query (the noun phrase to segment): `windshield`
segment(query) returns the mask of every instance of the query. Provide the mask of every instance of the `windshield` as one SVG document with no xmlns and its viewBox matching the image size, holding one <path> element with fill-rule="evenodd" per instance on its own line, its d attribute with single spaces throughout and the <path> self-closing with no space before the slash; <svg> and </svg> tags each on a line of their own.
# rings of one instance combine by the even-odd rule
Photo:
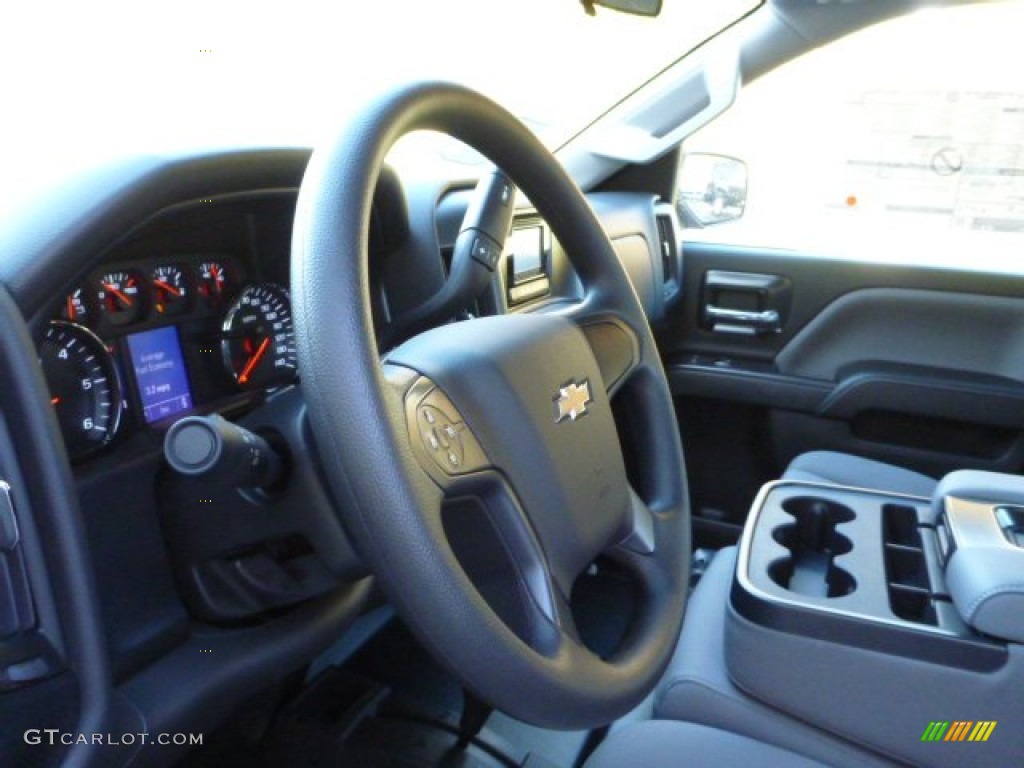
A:
<svg viewBox="0 0 1024 768">
<path fill-rule="evenodd" d="M 666 0 L 659 18 L 635 17 L 600 8 L 591 18 L 577 0 L 365 0 L 361 2 L 272 2 L 225 0 L 169 3 L 101 2 L 22 3 L 1 13 L 0 46 L 8 105 L 4 144 L 20 158 L 91 159 L 196 147 L 309 146 L 349 108 L 391 83 L 428 78 L 452 79 L 483 91 L 524 119 L 550 147 L 556 147 L 676 59 L 759 4 L 754 0 Z"/>
</svg>

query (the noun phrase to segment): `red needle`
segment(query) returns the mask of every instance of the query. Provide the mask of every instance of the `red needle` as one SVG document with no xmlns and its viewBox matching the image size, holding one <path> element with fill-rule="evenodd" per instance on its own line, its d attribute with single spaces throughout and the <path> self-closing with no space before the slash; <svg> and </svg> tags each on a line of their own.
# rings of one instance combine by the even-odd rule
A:
<svg viewBox="0 0 1024 768">
<path fill-rule="evenodd" d="M 103 286 L 106 290 L 113 294 L 123 302 L 127 306 L 131 306 L 133 302 L 131 298 L 112 285 L 104 282 Z"/>
<path fill-rule="evenodd" d="M 58 397 L 52 397 L 51 399 L 51 403 L 52 405 L 56 405 L 60 403 L 62 398 Z"/>
<path fill-rule="evenodd" d="M 155 280 L 153 284 L 163 289 L 176 296 L 181 297 L 181 291 L 172 285 L 162 280 Z"/>
<path fill-rule="evenodd" d="M 71 296 L 68 296 L 66 301 L 67 301 L 68 320 L 74 320 L 76 316 L 73 299 Z"/>
<path fill-rule="evenodd" d="M 247 383 L 250 374 L 263 357 L 270 343 L 270 338 L 266 337 L 263 341 L 253 356 L 250 358 L 238 379 L 239 383 L 243 384 Z"/>
</svg>

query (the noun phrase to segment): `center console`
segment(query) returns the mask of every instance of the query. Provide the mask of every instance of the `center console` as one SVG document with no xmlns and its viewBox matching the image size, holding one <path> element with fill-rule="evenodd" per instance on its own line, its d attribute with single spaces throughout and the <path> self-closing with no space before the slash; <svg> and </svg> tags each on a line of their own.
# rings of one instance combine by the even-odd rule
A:
<svg viewBox="0 0 1024 768">
<path fill-rule="evenodd" d="M 1005 765 L 1024 753 L 1024 568 L 1024 478 L 980 472 L 956 472 L 944 479 L 932 500 L 837 486 L 785 481 L 766 485 L 755 503 L 741 541 L 725 629 L 725 660 L 733 683 L 767 705 L 895 759 L 917 765 Z M 964 743 L 974 744 L 968 755 L 960 744 L 944 750 L 926 735 L 935 722 L 951 723 L 944 733 L 963 731 Z"/>
</svg>

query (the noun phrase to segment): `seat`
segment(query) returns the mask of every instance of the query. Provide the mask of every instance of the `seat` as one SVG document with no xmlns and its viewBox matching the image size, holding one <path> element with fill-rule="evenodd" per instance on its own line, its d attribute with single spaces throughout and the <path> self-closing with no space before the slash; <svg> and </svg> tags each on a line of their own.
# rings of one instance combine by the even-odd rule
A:
<svg viewBox="0 0 1024 768">
<path fill-rule="evenodd" d="M 585 764 L 585 768 L 634 768 L 638 767 L 669 768 L 676 766 L 691 768 L 739 766 L 746 768 L 822 768 L 825 764 L 740 735 L 719 729 L 691 723 L 654 720 L 642 722 L 612 733 Z"/>
<path fill-rule="evenodd" d="M 888 464 L 843 453 L 827 451 L 813 451 L 797 456 L 788 467 L 782 479 L 843 485 L 930 498 L 938 484 L 937 480 L 923 474 Z"/>
<path fill-rule="evenodd" d="M 725 627 L 737 551 L 735 547 L 729 547 L 716 554 L 691 597 L 676 653 L 654 697 L 653 715 L 656 720 L 685 721 L 731 732 L 824 762 L 837 768 L 881 768 L 892 765 L 874 753 L 832 736 L 765 704 L 741 691 L 730 679 L 725 658 Z M 639 761 L 635 765 L 658 765 Z"/>
<path fill-rule="evenodd" d="M 893 763 L 874 752 L 818 729 L 746 694 L 730 678 L 725 658 L 725 630 L 737 553 L 735 546 L 717 552 L 689 601 L 677 651 L 655 695 L 653 709 L 654 719 L 613 733 L 588 762 L 586 768 L 615 768 L 619 766 L 699 766 L 742 765 L 746 768 L 828 765 L 834 768 L 891 768 Z M 800 455 L 788 467 L 783 479 L 844 485 L 930 498 L 939 482 L 925 475 L 884 463 L 836 452 L 816 451 Z M 799 674 L 799 660 L 794 660 L 794 674 Z"/>
</svg>

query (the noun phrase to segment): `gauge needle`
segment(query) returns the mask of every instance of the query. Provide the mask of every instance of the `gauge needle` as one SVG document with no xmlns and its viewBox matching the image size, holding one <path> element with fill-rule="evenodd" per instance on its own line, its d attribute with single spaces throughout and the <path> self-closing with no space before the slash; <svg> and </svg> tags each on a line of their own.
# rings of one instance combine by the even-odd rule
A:
<svg viewBox="0 0 1024 768">
<path fill-rule="evenodd" d="M 112 285 L 104 282 L 103 287 L 122 301 L 127 306 L 131 306 L 133 302 L 131 298 Z"/>
<path fill-rule="evenodd" d="M 168 283 L 162 280 L 155 280 L 153 284 L 157 286 L 176 296 L 180 297 L 182 295 L 180 290 Z"/>
<path fill-rule="evenodd" d="M 76 316 L 73 298 L 69 295 L 66 300 L 67 306 L 68 317 L 70 320 L 74 320 Z"/>
<path fill-rule="evenodd" d="M 247 383 L 250 374 L 262 358 L 266 351 L 270 342 L 270 338 L 266 337 L 262 342 L 256 352 L 252 355 L 238 379 L 239 383 L 243 384 Z"/>
</svg>

